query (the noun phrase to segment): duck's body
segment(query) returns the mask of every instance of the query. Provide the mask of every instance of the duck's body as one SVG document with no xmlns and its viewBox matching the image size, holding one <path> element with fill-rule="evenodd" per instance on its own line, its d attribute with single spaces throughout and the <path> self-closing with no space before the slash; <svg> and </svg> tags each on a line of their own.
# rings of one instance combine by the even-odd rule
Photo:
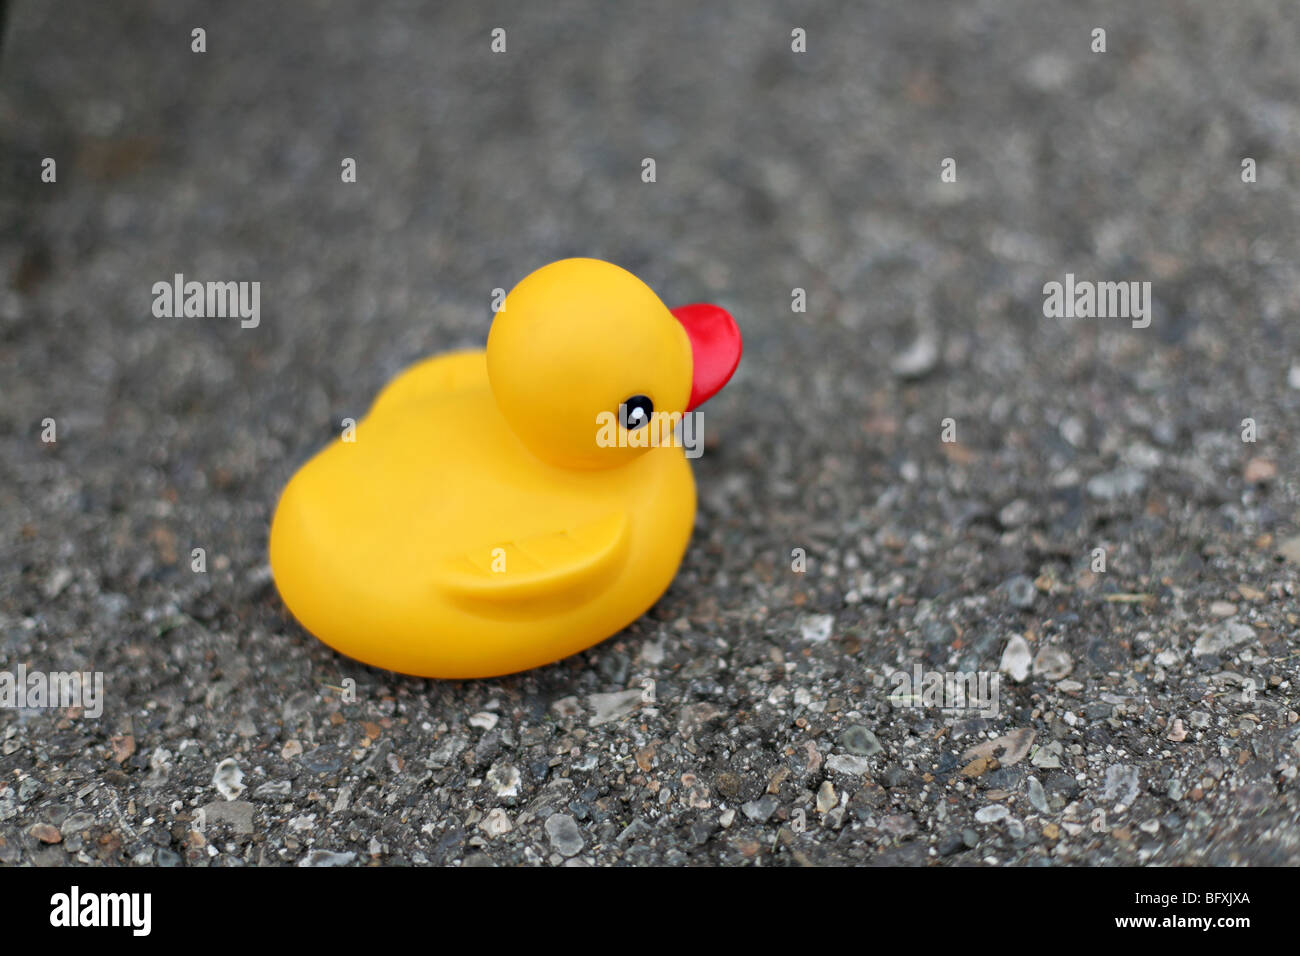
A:
<svg viewBox="0 0 1300 956">
<path fill-rule="evenodd" d="M 586 648 L 625 627 L 646 611 L 670 585 L 688 543 L 695 512 L 695 488 L 689 465 L 680 445 L 628 449 L 597 441 L 596 411 L 629 395 L 670 408 L 684 409 L 700 384 L 689 376 L 698 333 L 638 297 L 650 292 L 629 274 L 596 260 L 566 260 L 535 273 L 507 297 L 508 324 L 498 315 L 487 351 L 456 352 L 426 360 L 403 373 L 383 390 L 349 441 L 337 440 L 304 465 L 285 488 L 270 528 L 270 557 L 275 581 L 287 606 L 306 628 L 335 649 L 369 664 L 420 676 L 455 678 L 492 676 L 546 664 Z M 587 346 L 589 374 L 562 367 L 561 352 L 544 355 L 554 334 Z M 642 360 L 610 368 L 600 357 L 631 333 Z M 602 293 L 602 314 L 584 312 L 585 299 L 573 298 L 577 281 Z M 633 301 L 623 317 L 609 303 L 612 290 Z M 625 438 L 641 427 L 631 422 L 618 431 Z"/>
<path fill-rule="evenodd" d="M 626 626 L 647 611 L 671 583 L 689 540 L 695 509 L 695 483 L 681 447 L 656 447 L 618 470 L 573 470 L 542 462 L 517 439 L 498 410 L 487 380 L 484 351 L 437 356 L 406 371 L 383 391 L 350 442 L 336 441 L 304 466 L 285 489 L 271 528 L 270 548 L 276 583 L 286 604 L 303 625 L 338 651 L 377 666 L 415 675 L 460 678 L 528 669 L 565 657 Z"/>
</svg>

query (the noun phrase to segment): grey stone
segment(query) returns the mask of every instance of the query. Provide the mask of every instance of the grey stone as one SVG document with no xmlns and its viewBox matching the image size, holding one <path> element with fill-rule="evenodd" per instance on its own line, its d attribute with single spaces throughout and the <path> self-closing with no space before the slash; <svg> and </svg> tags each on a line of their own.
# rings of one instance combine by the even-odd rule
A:
<svg viewBox="0 0 1300 956">
<path fill-rule="evenodd" d="M 353 862 L 356 858 L 356 854 L 352 852 L 337 852 L 322 850 L 312 850 L 299 860 L 297 866 L 302 867 L 328 867 L 345 866 Z"/>
<path fill-rule="evenodd" d="M 1105 501 L 1111 501 L 1136 495 L 1146 488 L 1147 478 L 1143 472 L 1133 468 L 1121 468 L 1110 472 L 1099 474 L 1089 479 L 1086 484 L 1087 492 L 1095 498 Z"/>
<path fill-rule="evenodd" d="M 741 805 L 741 810 L 747 818 L 756 823 L 766 823 L 776 811 L 779 805 L 775 797 L 770 795 L 766 795 L 756 800 L 747 802 Z"/>
<path fill-rule="evenodd" d="M 1029 676 L 1032 660 L 1029 645 L 1021 635 L 1012 635 L 1004 649 L 999 666 L 1000 672 L 1008 676 L 1013 681 L 1018 683 L 1022 682 Z"/>
<path fill-rule="evenodd" d="M 883 748 L 875 733 L 870 728 L 860 725 L 853 725 L 846 729 L 840 737 L 841 746 L 851 754 L 859 756 L 872 756 L 881 752 Z"/>
<path fill-rule="evenodd" d="M 1027 777 L 1027 794 L 1029 802 L 1034 809 L 1041 813 L 1047 813 L 1049 809 L 1045 792 L 1039 780 L 1034 776 Z"/>
<path fill-rule="evenodd" d="M 585 842 L 584 838 L 573 817 L 567 814 L 554 814 L 547 818 L 544 828 L 547 836 L 554 850 L 562 856 L 569 857 L 573 856 L 582 850 Z"/>
<path fill-rule="evenodd" d="M 1135 767 L 1119 765 L 1113 765 L 1107 768 L 1102 799 L 1109 802 L 1126 805 L 1131 805 L 1138 795 L 1140 786 L 1138 772 Z"/>
<path fill-rule="evenodd" d="M 1016 575 L 1003 584 L 1003 588 L 1010 603 L 1015 607 L 1022 609 L 1028 609 L 1033 607 L 1037 596 L 1037 592 L 1032 581 L 1024 575 Z"/>
</svg>

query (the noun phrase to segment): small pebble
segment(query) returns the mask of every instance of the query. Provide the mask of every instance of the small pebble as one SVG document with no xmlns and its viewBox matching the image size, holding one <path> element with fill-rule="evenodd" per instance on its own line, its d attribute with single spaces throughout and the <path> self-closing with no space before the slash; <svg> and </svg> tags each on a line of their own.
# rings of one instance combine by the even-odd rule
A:
<svg viewBox="0 0 1300 956">
<path fill-rule="evenodd" d="M 1140 786 L 1137 768 L 1120 765 L 1113 765 L 1106 770 L 1104 789 L 1102 795 L 1103 800 L 1125 805 L 1131 805 L 1138 795 Z"/>
<path fill-rule="evenodd" d="M 1032 670 L 1035 676 L 1041 676 L 1054 681 L 1059 680 L 1067 676 L 1073 670 L 1073 662 L 1069 654 L 1060 648 L 1051 646 L 1045 646 L 1040 648 L 1034 658 Z"/>
<path fill-rule="evenodd" d="M 487 782 L 498 797 L 512 797 L 517 795 L 521 781 L 521 776 L 518 770 L 513 765 L 500 763 L 493 765 L 486 775 Z"/>
<path fill-rule="evenodd" d="M 800 624 L 800 630 L 803 640 L 814 643 L 821 643 L 827 641 L 831 636 L 835 620 L 834 615 L 824 614 L 805 615 Z"/>
<path fill-rule="evenodd" d="M 554 814 L 547 818 L 544 828 L 550 843 L 556 852 L 565 857 L 571 857 L 581 851 L 584 845 L 584 839 L 573 817 L 567 814 Z"/>
<path fill-rule="evenodd" d="M 829 771 L 851 775 L 858 776 L 868 773 L 871 765 L 865 757 L 838 754 L 827 758 L 825 765 Z"/>
<path fill-rule="evenodd" d="M 1027 782 L 1027 793 L 1030 804 L 1036 810 L 1041 813 L 1045 813 L 1049 812 L 1049 807 L 1044 789 L 1036 776 L 1029 776 Z"/>
<path fill-rule="evenodd" d="M 1193 654 L 1197 657 L 1222 653 L 1257 639 L 1257 632 L 1248 625 L 1235 621 L 1228 621 L 1198 638 L 1193 647 Z"/>
<path fill-rule="evenodd" d="M 922 332 L 910 345 L 907 349 L 897 355 L 891 362 L 891 369 L 899 378 L 912 379 L 923 377 L 937 367 L 940 355 L 939 341 L 933 332 L 927 330 Z"/>
<path fill-rule="evenodd" d="M 1014 528 L 1019 527 L 1027 523 L 1032 515 L 1032 507 L 1029 502 L 1024 499 L 1016 499 L 1005 506 L 998 512 L 998 521 L 1004 528 Z M 1018 580 L 1013 577 L 1013 581 Z"/>
<path fill-rule="evenodd" d="M 480 821 L 479 826 L 489 837 L 496 837 L 511 832 L 513 825 L 507 812 L 502 808 L 494 808 Z"/>
<path fill-rule="evenodd" d="M 1300 564 L 1300 536 L 1295 536 L 1283 540 L 1278 547 L 1277 552 L 1284 558 L 1294 563 Z"/>
<path fill-rule="evenodd" d="M 1086 488 L 1090 495 L 1101 500 L 1109 501 L 1136 495 L 1145 488 L 1147 480 L 1145 474 L 1134 468 L 1124 468 L 1097 475 L 1087 481 Z"/>
<path fill-rule="evenodd" d="M 1026 640 L 1021 635 L 1014 635 L 1009 639 L 1000 661 L 999 670 L 1018 683 L 1023 682 L 1030 674 L 1032 658 L 1029 646 Z"/>
<path fill-rule="evenodd" d="M 1030 759 L 1031 765 L 1044 769 L 1056 769 L 1061 767 L 1061 756 L 1063 749 L 1061 741 L 1051 741 L 1036 751 Z"/>
<path fill-rule="evenodd" d="M 741 806 L 741 810 L 747 818 L 756 823 L 764 823 L 768 821 L 778 808 L 778 802 L 774 796 L 765 796 L 757 800 L 747 802 Z"/>
<path fill-rule="evenodd" d="M 228 801 L 234 800 L 245 791 L 245 787 L 242 782 L 243 774 L 236 761 L 232 758 L 228 758 L 217 764 L 213 777 L 213 783 L 220 794 Z"/>
<path fill-rule="evenodd" d="M 1033 607 L 1037 596 L 1037 592 L 1031 579 L 1023 575 L 1018 575 L 1008 580 L 1003 586 L 1009 601 L 1013 606 L 1022 609 L 1028 609 Z"/>
<path fill-rule="evenodd" d="M 1256 457 L 1249 460 L 1246 465 L 1243 474 L 1244 481 L 1249 484 L 1258 484 L 1270 481 L 1277 476 L 1277 464 L 1267 459 Z"/>
<path fill-rule="evenodd" d="M 354 861 L 357 855 L 353 852 L 340 853 L 322 850 L 313 850 L 307 854 L 298 862 L 297 866 L 311 868 L 344 866 Z"/>
<path fill-rule="evenodd" d="M 846 729 L 840 739 L 841 745 L 851 754 L 862 756 L 872 756 L 881 752 L 883 748 L 875 733 L 867 727 L 860 725 L 855 725 Z"/>
<path fill-rule="evenodd" d="M 49 824 L 36 824 L 29 829 L 29 834 L 43 843 L 48 844 L 57 844 L 63 841 L 63 837 L 59 829 Z"/>
<path fill-rule="evenodd" d="M 818 813 L 824 814 L 835 807 L 838 799 L 831 781 L 825 779 L 818 789 L 816 801 L 816 809 Z"/>
<path fill-rule="evenodd" d="M 595 726 L 621 718 L 633 712 L 641 704 L 644 691 L 639 688 L 620 692 L 592 694 L 587 700 L 588 706 L 592 713 L 588 720 L 590 726 Z"/>
</svg>

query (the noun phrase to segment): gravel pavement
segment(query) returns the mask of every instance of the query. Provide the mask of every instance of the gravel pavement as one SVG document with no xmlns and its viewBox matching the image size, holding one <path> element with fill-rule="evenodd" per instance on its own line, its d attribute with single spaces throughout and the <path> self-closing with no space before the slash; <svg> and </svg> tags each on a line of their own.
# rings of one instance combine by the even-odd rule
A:
<svg viewBox="0 0 1300 956">
<path fill-rule="evenodd" d="M 641 3 L 12 3 L 0 72 L 0 670 L 102 672 L 103 715 L 34 707 L 0 709 L 0 864 L 318 865 L 1300 864 L 1300 481 L 1299 22 L 1285 0 L 914 4 Z M 433 352 L 483 343 L 494 289 L 570 254 L 603 257 L 637 272 L 671 305 L 712 300 L 734 312 L 747 342 L 738 378 L 707 408 L 697 531 L 675 584 L 648 615 L 606 643 L 552 666 L 503 679 L 436 683 L 374 670 L 335 655 L 287 616 L 268 574 L 265 532 L 278 492 L 294 470 L 404 366 Z M 153 283 L 186 278 L 260 282 L 260 320 L 154 317 Z M 1044 285 L 1075 280 L 1150 282 L 1150 318 L 1046 316 Z M 982 672 L 998 699 L 978 713 L 903 682 Z"/>
</svg>

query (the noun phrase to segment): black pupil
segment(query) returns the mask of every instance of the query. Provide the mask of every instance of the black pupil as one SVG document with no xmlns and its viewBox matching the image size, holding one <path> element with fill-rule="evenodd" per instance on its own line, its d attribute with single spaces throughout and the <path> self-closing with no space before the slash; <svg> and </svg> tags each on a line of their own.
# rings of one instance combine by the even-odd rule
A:
<svg viewBox="0 0 1300 956">
<path fill-rule="evenodd" d="M 646 395 L 636 395 L 626 399 L 620 406 L 620 424 L 625 430 L 632 431 L 637 429 L 648 423 L 653 412 L 653 403 Z"/>
</svg>

